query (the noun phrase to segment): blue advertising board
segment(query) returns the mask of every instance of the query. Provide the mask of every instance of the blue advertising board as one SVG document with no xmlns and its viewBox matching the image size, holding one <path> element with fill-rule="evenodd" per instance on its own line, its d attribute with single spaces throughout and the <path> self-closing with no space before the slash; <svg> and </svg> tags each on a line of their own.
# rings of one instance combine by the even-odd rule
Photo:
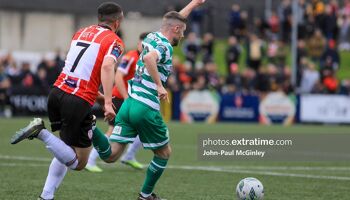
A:
<svg viewBox="0 0 350 200">
<path fill-rule="evenodd" d="M 235 94 L 223 94 L 221 97 L 219 116 L 219 120 L 222 121 L 227 121 L 248 122 L 258 122 L 259 118 L 259 97 L 254 95 L 244 95 L 237 93 Z"/>
</svg>

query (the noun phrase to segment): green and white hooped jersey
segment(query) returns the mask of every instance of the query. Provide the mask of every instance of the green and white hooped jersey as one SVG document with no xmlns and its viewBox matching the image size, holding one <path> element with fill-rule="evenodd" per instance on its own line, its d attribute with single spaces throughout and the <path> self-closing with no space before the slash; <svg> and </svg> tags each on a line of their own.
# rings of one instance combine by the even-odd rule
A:
<svg viewBox="0 0 350 200">
<path fill-rule="evenodd" d="M 129 90 L 128 92 L 131 97 L 147 105 L 156 110 L 160 110 L 160 103 L 157 91 L 157 87 L 152 78 L 148 72 L 144 64 L 143 59 L 144 55 L 153 50 L 155 50 L 158 54 L 157 66 L 160 77 L 163 85 L 165 85 L 167 79 L 170 75 L 172 70 L 172 62 L 173 48 L 167 38 L 165 38 L 163 34 L 159 32 L 152 32 L 143 40 L 142 45 L 143 50 L 137 63 L 135 75 L 133 79 L 129 81 Z"/>
</svg>

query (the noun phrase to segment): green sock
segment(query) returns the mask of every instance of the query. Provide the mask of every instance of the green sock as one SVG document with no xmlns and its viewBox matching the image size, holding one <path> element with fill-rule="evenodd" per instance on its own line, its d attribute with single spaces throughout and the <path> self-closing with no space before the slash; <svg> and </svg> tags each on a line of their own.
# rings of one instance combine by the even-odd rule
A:
<svg viewBox="0 0 350 200">
<path fill-rule="evenodd" d="M 146 176 L 141 192 L 141 194 L 146 196 L 151 194 L 154 188 L 156 183 L 162 174 L 166 167 L 168 160 L 169 159 L 165 159 L 155 156 L 154 156 L 147 170 Z"/>
<path fill-rule="evenodd" d="M 104 159 L 108 159 L 111 154 L 112 153 L 110 144 L 108 139 L 102 131 L 97 127 L 93 130 L 92 142 L 94 147 L 97 151 L 101 159 L 106 160 Z"/>
</svg>

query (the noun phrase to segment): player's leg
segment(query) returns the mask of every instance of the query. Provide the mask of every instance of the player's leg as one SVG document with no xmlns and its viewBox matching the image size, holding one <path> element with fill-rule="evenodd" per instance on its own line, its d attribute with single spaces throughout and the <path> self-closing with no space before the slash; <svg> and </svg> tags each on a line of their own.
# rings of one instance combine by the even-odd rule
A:
<svg viewBox="0 0 350 200">
<path fill-rule="evenodd" d="M 139 199 L 145 198 L 146 199 L 153 194 L 154 187 L 166 168 L 169 158 L 171 154 L 171 148 L 169 144 L 168 144 L 158 149 L 153 150 L 154 154 L 154 156 L 151 162 L 148 167 L 146 174 L 146 177 L 143 184 L 140 195 Z"/>
<path fill-rule="evenodd" d="M 128 165 L 134 168 L 135 169 L 143 169 L 143 165 L 136 160 L 135 156 L 138 150 L 141 149 L 142 145 L 141 140 L 140 142 L 139 136 L 137 136 L 134 141 L 134 142 L 129 145 L 126 151 L 123 155 L 121 159 L 121 163 Z"/>
<path fill-rule="evenodd" d="M 136 136 L 136 131 L 129 125 L 128 120 L 129 116 L 128 116 L 130 105 L 127 99 L 121 107 L 116 117 L 115 121 L 115 125 L 113 129 L 112 134 L 108 139 L 103 132 L 97 127 L 93 131 L 93 135 L 92 140 L 93 144 L 99 155 L 101 159 L 108 163 L 116 161 L 122 154 L 127 144 L 134 141 Z"/>
<path fill-rule="evenodd" d="M 98 166 L 97 166 L 96 162 L 99 157 L 99 154 L 95 148 L 93 148 L 89 156 L 87 164 L 85 168 L 89 171 L 92 172 L 102 172 L 103 170 Z M 108 139 L 109 137 L 112 133 L 114 125 L 114 119 L 112 122 L 108 122 L 109 126 L 107 131 L 105 135 Z"/>
<path fill-rule="evenodd" d="M 52 199 L 54 198 L 54 194 L 56 190 L 62 181 L 64 177 L 67 172 L 67 166 L 63 164 L 55 158 L 54 158 L 51 163 L 49 169 L 48 175 L 42 192 L 40 196 L 43 199 Z"/>
<path fill-rule="evenodd" d="M 147 170 L 146 175 L 139 198 L 140 200 L 147 199 L 157 199 L 155 194 L 153 192 L 154 187 L 161 176 L 166 167 L 171 151 L 169 144 L 169 138 L 168 129 L 165 124 L 161 116 L 160 112 L 149 107 L 140 102 L 133 100 L 132 105 L 130 112 L 130 118 L 133 119 L 131 124 L 134 126 L 139 134 L 139 136 L 144 148 L 154 151 L 154 156 L 149 165 Z"/>
<path fill-rule="evenodd" d="M 94 147 L 91 152 L 89 157 L 88 162 L 85 168 L 89 171 L 92 172 L 102 172 L 103 170 L 99 167 L 97 166 L 96 161 L 98 159 L 99 155 L 96 149 Z M 115 111 L 117 114 L 123 102 L 123 99 L 113 98 L 112 101 L 116 110 Z M 108 122 L 108 129 L 106 133 L 106 136 L 109 138 L 111 136 L 114 126 L 114 121 L 116 120 L 112 120 Z"/>
</svg>

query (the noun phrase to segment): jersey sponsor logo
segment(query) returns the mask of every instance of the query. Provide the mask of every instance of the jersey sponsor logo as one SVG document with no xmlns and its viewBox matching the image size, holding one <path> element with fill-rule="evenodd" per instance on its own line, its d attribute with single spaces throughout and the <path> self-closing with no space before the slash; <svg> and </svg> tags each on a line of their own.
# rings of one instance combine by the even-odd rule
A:
<svg viewBox="0 0 350 200">
<path fill-rule="evenodd" d="M 65 84 L 72 88 L 76 88 L 77 86 L 77 80 L 76 80 L 69 78 L 66 80 L 65 79 Z"/>
<path fill-rule="evenodd" d="M 157 46 L 156 49 L 157 50 L 162 54 L 166 52 L 167 51 L 167 47 L 164 45 L 161 44 Z"/>
<path fill-rule="evenodd" d="M 124 57 L 119 65 L 119 67 L 123 68 L 121 69 L 126 69 L 127 68 L 130 61 L 130 58 L 128 57 Z"/>
<path fill-rule="evenodd" d="M 116 43 L 113 48 L 111 54 L 115 56 L 117 58 L 122 54 L 123 50 L 121 45 L 117 43 Z"/>
</svg>

